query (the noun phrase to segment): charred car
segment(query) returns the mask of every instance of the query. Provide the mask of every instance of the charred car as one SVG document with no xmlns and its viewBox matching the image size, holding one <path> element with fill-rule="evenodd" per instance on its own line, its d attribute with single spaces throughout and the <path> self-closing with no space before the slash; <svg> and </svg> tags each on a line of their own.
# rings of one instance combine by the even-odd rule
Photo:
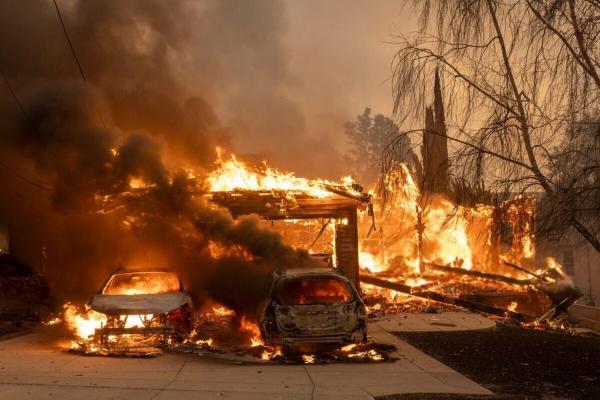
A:
<svg viewBox="0 0 600 400">
<path fill-rule="evenodd" d="M 288 354 L 317 351 L 327 347 L 339 347 L 346 344 L 367 341 L 367 315 L 365 306 L 352 282 L 333 268 L 319 267 L 317 268 L 302 268 L 279 271 L 274 273 L 270 291 L 261 313 L 260 324 L 261 333 L 266 343 L 282 346 L 284 353 Z"/>
<path fill-rule="evenodd" d="M 112 273 L 89 303 L 91 310 L 107 315 L 107 321 L 105 325 L 95 331 L 95 339 L 105 344 L 108 339 L 120 335 L 158 335 L 166 340 L 173 338 L 182 339 L 188 336 L 192 328 L 192 317 L 193 305 L 191 297 L 184 289 L 183 284 L 176 273 L 167 269 L 124 269 L 120 268 Z"/>
</svg>

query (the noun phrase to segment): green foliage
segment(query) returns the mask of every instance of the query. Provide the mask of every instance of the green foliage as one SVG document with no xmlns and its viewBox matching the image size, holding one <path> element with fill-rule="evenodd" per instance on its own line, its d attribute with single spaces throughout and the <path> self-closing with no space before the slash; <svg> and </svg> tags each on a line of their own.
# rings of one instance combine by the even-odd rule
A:
<svg viewBox="0 0 600 400">
<path fill-rule="evenodd" d="M 392 139 L 399 136 L 400 132 L 398 125 L 391 119 L 381 114 L 372 115 L 371 109 L 367 107 L 362 114 L 358 115 L 356 120 L 352 122 L 347 122 L 344 126 L 349 148 L 345 156 L 345 160 L 349 165 L 354 175 L 361 183 L 366 184 L 374 182 L 377 178 L 381 169 L 381 162 L 382 154 L 386 146 L 390 143 Z M 408 138 L 406 138 L 407 144 L 405 147 L 405 154 L 398 157 L 398 161 L 408 161 L 410 144 Z M 401 160 L 404 156 L 405 160 Z"/>
</svg>

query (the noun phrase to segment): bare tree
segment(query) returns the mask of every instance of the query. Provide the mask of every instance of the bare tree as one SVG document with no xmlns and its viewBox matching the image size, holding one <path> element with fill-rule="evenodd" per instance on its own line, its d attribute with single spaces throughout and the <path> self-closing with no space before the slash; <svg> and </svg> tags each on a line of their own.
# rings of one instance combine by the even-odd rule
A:
<svg viewBox="0 0 600 400">
<path fill-rule="evenodd" d="M 428 100 L 424 88 L 429 86 L 437 68 L 441 75 L 446 103 L 447 138 L 452 146 L 454 174 L 468 177 L 482 173 L 487 184 L 495 190 L 529 192 L 542 189 L 551 208 L 556 211 L 551 220 L 557 225 L 573 227 L 600 253 L 598 220 L 583 217 L 592 193 L 596 193 L 598 181 L 591 177 L 599 164 L 573 162 L 578 154 L 591 154 L 581 146 L 585 141 L 573 142 L 574 127 L 594 115 L 598 115 L 600 90 L 599 69 L 600 2 L 596 0 L 423 0 L 413 2 L 414 11 L 419 15 L 421 23 L 419 32 L 399 40 L 400 49 L 394 60 L 395 112 L 400 119 L 422 125 L 419 118 Z M 558 175 L 559 161 L 564 165 L 571 159 L 570 169 Z M 586 135 L 584 130 L 579 130 L 578 136 Z"/>
</svg>

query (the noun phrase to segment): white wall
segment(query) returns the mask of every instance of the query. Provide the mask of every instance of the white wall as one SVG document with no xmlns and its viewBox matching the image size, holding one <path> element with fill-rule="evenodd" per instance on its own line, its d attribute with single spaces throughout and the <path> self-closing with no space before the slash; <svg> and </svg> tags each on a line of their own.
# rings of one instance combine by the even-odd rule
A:
<svg viewBox="0 0 600 400">
<path fill-rule="evenodd" d="M 537 265 L 544 265 L 546 257 L 552 256 L 565 267 L 568 267 L 569 261 L 569 253 L 572 254 L 572 269 L 574 284 L 584 293 L 584 298 L 580 299 L 578 303 L 585 304 L 592 300 L 596 306 L 600 306 L 600 254 L 590 245 L 585 242 L 571 243 L 567 240 L 560 243 L 546 244 L 540 245 L 537 250 Z M 568 271 L 568 268 L 564 268 Z"/>
</svg>

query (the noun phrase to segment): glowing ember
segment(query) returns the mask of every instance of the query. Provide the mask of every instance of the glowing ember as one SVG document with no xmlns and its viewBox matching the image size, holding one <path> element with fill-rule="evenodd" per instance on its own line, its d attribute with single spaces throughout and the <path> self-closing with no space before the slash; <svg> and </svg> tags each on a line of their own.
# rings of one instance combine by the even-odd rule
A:
<svg viewBox="0 0 600 400">
<path fill-rule="evenodd" d="M 353 343 L 342 347 L 341 348 L 340 350 L 343 352 L 349 352 L 356 348 L 357 346 L 357 344 Z"/>
<path fill-rule="evenodd" d="M 58 317 L 51 319 L 47 321 L 43 322 L 43 325 L 49 326 L 56 325 L 62 322 L 62 319 Z"/>
<path fill-rule="evenodd" d="M 139 178 L 130 178 L 129 182 L 129 186 L 133 189 L 142 189 L 147 188 L 152 186 L 144 181 L 143 179 Z"/>
<path fill-rule="evenodd" d="M 302 355 L 302 357 L 303 363 L 308 364 L 314 364 L 315 362 L 315 355 Z"/>
<path fill-rule="evenodd" d="M 236 313 L 232 310 L 224 306 L 213 306 L 212 309 L 213 313 L 218 316 L 231 316 L 235 314 Z"/>
<path fill-rule="evenodd" d="M 200 339 L 195 341 L 195 344 L 199 346 L 210 347 L 213 345 L 214 341 L 212 338 L 208 338 L 210 339 Z"/>
<path fill-rule="evenodd" d="M 267 349 L 263 351 L 261 355 L 261 359 L 266 361 L 268 360 L 272 360 L 276 358 L 282 357 L 282 353 L 280 349 L 276 348 L 275 350 Z"/>
<path fill-rule="evenodd" d="M 364 351 L 360 351 L 355 353 L 351 353 L 347 355 L 349 358 L 368 359 L 372 361 L 383 361 L 384 357 L 376 351 L 371 349 L 371 350 Z"/>
</svg>

